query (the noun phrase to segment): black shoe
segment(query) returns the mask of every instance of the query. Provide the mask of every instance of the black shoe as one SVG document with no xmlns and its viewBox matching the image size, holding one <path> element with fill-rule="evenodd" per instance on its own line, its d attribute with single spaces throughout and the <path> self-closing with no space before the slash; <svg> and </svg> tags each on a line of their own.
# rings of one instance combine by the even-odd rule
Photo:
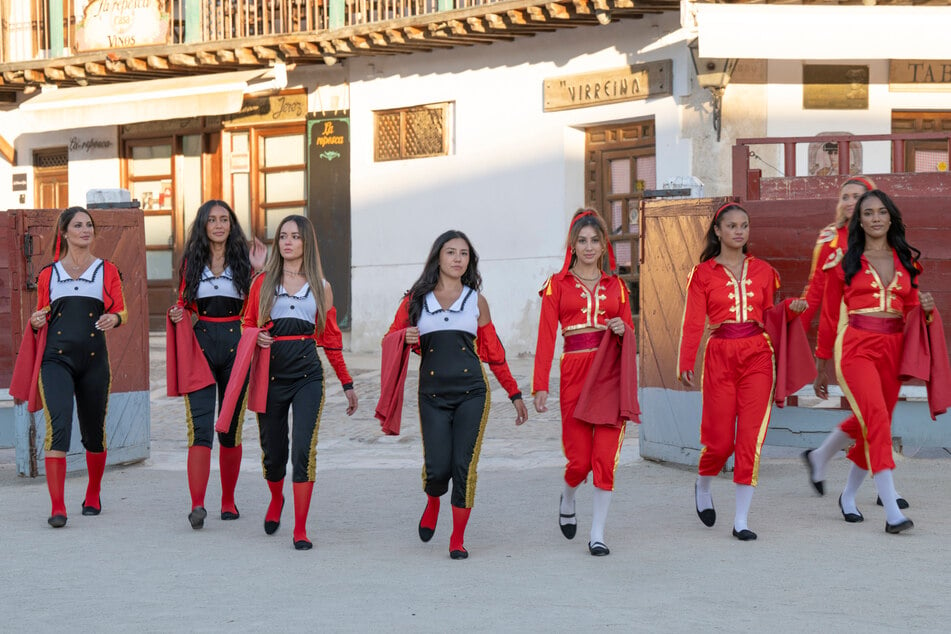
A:
<svg viewBox="0 0 951 634">
<path fill-rule="evenodd" d="M 435 532 L 435 528 L 427 528 L 422 525 L 422 520 L 421 518 L 418 528 L 418 533 L 421 541 L 425 542 L 429 542 L 432 538 Z"/>
<path fill-rule="evenodd" d="M 203 528 L 205 518 L 207 517 L 207 512 L 205 508 L 200 506 L 193 509 L 188 515 L 188 519 L 192 528 L 196 530 Z"/>
<path fill-rule="evenodd" d="M 264 521 L 264 530 L 266 534 L 270 535 L 275 533 L 278 529 L 280 525 L 280 520 L 276 521 L 270 521 L 266 519 Z M 286 499 L 282 494 L 282 505 L 281 509 L 283 510 Z"/>
<path fill-rule="evenodd" d="M 240 518 L 240 513 L 236 507 L 235 508 L 234 512 L 230 511 L 222 511 L 220 515 L 221 520 L 229 521 L 230 520 L 236 520 Z"/>
<path fill-rule="evenodd" d="M 48 523 L 51 527 L 56 528 L 60 528 L 66 525 L 67 521 L 67 516 L 58 514 L 52 516 L 48 518 Z"/>
<path fill-rule="evenodd" d="M 450 558 L 455 560 L 468 559 L 468 554 L 467 550 L 463 546 L 463 548 L 456 550 L 450 550 Z"/>
<path fill-rule="evenodd" d="M 576 513 L 566 514 L 560 513 L 561 503 L 563 496 L 561 496 L 559 504 L 559 527 L 564 537 L 570 540 L 575 537 L 577 529 L 577 523 L 562 523 L 561 519 L 576 519 Z"/>
<path fill-rule="evenodd" d="M 757 539 L 757 534 L 749 529 L 745 529 L 738 531 L 734 528 L 732 532 L 733 536 L 742 541 L 751 541 Z"/>
<path fill-rule="evenodd" d="M 886 521 L 885 529 L 886 533 L 893 534 L 897 534 L 909 529 L 913 528 L 914 524 L 913 524 L 912 520 L 906 518 L 905 520 L 894 525 L 890 524 Z"/>
<path fill-rule="evenodd" d="M 845 521 L 849 523 L 856 523 L 864 521 L 864 516 L 860 512 L 852 513 L 846 513 L 843 508 L 840 495 L 838 500 L 838 504 L 841 512 Z"/>
<path fill-rule="evenodd" d="M 604 543 L 599 541 L 589 542 L 588 545 L 589 551 L 592 556 L 606 556 L 610 554 L 610 550 L 608 548 Z"/>
<path fill-rule="evenodd" d="M 703 524 L 708 527 L 714 526 L 716 521 L 716 512 L 714 508 L 700 510 L 698 506 L 696 506 L 697 488 L 697 484 L 695 481 L 695 505 L 697 514 Z"/>
<path fill-rule="evenodd" d="M 810 449 L 803 452 L 801 456 L 806 465 L 809 476 L 809 481 L 813 488 L 820 496 L 824 496 L 824 481 L 815 481 L 813 474 L 813 468 L 809 457 L 813 450 Z"/>
<path fill-rule="evenodd" d="M 82 516 L 98 516 L 101 512 L 101 497 L 99 500 L 99 507 L 87 506 L 85 503 L 85 499 L 82 507 Z"/>
<path fill-rule="evenodd" d="M 297 550 L 309 550 L 313 548 L 312 542 L 305 540 L 294 540 L 294 548 Z"/>
<path fill-rule="evenodd" d="M 908 509 L 910 505 L 907 500 L 901 497 L 896 498 L 896 503 L 899 509 L 903 510 Z M 879 506 L 884 506 L 879 495 L 876 500 L 876 504 Z"/>
</svg>

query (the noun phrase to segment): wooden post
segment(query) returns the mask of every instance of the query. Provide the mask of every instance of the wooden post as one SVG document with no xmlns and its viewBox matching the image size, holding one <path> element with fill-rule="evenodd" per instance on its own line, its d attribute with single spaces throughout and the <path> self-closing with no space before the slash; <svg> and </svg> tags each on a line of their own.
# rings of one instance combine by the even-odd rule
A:
<svg viewBox="0 0 951 634">
<path fill-rule="evenodd" d="M 447 11 L 455 9 L 455 0 L 438 0 L 437 7 L 439 11 Z"/>
<path fill-rule="evenodd" d="M 193 43 L 202 41 L 202 32 L 201 17 L 202 9 L 201 0 L 186 0 L 185 5 L 185 43 Z"/>
<path fill-rule="evenodd" d="M 746 199 L 748 190 L 747 188 L 748 155 L 749 150 L 747 146 L 743 144 L 737 143 L 732 150 L 732 167 L 733 189 L 733 195 L 740 198 L 742 200 Z"/>
<path fill-rule="evenodd" d="M 894 139 L 892 145 L 892 173 L 901 173 L 905 171 L 905 151 L 904 140 L 900 139 Z"/>
<path fill-rule="evenodd" d="M 838 174 L 841 175 L 846 176 L 851 174 L 850 143 L 848 140 L 838 141 Z"/>
<path fill-rule="evenodd" d="M 796 177 L 796 146 L 795 142 L 784 142 L 784 176 L 787 178 Z"/>
</svg>

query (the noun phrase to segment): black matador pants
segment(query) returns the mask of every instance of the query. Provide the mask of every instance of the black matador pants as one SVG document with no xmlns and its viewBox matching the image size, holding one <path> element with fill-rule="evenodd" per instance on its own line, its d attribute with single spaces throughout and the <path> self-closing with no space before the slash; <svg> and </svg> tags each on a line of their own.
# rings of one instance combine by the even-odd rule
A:
<svg viewBox="0 0 951 634">
<path fill-rule="evenodd" d="M 293 482 L 313 482 L 316 476 L 316 459 L 319 424 L 324 401 L 323 378 L 318 372 L 315 376 L 296 379 L 274 379 L 269 383 L 266 412 L 258 414 L 259 431 L 264 475 L 266 480 L 276 482 L 285 479 L 288 457 L 288 445 L 290 441 Z M 289 429 L 289 410 L 293 407 L 293 429 Z"/>
</svg>

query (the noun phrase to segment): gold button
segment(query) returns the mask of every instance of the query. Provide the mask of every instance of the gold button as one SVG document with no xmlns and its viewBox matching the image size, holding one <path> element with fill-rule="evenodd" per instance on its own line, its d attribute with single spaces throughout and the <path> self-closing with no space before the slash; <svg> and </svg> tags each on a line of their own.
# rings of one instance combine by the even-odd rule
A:
<svg viewBox="0 0 951 634">
<path fill-rule="evenodd" d="M 430 375 L 432 376 L 434 375 L 434 371 L 430 371 Z"/>
<path fill-rule="evenodd" d="M 233 332 L 234 330 L 235 329 L 231 328 L 230 327 L 229 332 Z"/>
<path fill-rule="evenodd" d="M 61 335 L 62 333 L 61 331 L 57 331 L 57 335 Z"/>
<path fill-rule="evenodd" d="M 468 373 L 468 368 L 466 368 L 465 370 L 464 368 L 464 373 Z"/>
<path fill-rule="evenodd" d="M 95 352 L 91 352 L 90 355 L 91 356 L 95 356 Z"/>
<path fill-rule="evenodd" d="M 93 332 L 91 333 L 90 334 L 91 337 L 95 337 L 95 332 Z"/>
<path fill-rule="evenodd" d="M 273 381 L 275 380 L 275 377 L 271 376 L 273 377 L 270 377 L 270 380 Z"/>
<path fill-rule="evenodd" d="M 306 377 L 307 379 L 307 375 L 306 373 L 303 375 L 305 379 Z"/>
<path fill-rule="evenodd" d="M 93 313 L 89 313 L 89 317 L 93 317 L 94 315 Z"/>
<path fill-rule="evenodd" d="M 434 350 L 435 349 L 431 348 L 430 347 L 429 352 L 434 352 Z"/>
<path fill-rule="evenodd" d="M 59 352 L 57 353 L 62 354 L 63 352 L 63 350 L 61 349 L 57 351 Z"/>
<path fill-rule="evenodd" d="M 234 348 L 232 348 L 228 350 L 230 351 L 228 352 L 232 353 L 234 352 Z"/>
</svg>

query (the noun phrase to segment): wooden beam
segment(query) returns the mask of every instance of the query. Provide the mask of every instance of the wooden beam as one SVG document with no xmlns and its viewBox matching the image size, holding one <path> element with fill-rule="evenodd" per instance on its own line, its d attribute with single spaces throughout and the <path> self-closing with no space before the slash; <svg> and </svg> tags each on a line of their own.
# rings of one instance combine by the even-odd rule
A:
<svg viewBox="0 0 951 634">
<path fill-rule="evenodd" d="M 300 49 L 305 55 L 314 56 L 322 56 L 320 48 L 315 44 L 311 42 L 307 41 L 301 41 L 298 45 Z"/>
<path fill-rule="evenodd" d="M 348 41 L 344 39 L 334 39 L 332 41 L 336 50 L 346 53 L 351 53 L 353 52 Z"/>
<path fill-rule="evenodd" d="M 74 65 L 67 65 L 64 67 L 65 75 L 72 79 L 83 80 L 87 79 L 83 67 Z"/>
<path fill-rule="evenodd" d="M 470 31 L 467 27 L 466 23 L 464 23 L 458 20 L 449 20 L 446 24 L 452 34 L 457 35 L 467 35 Z"/>
<path fill-rule="evenodd" d="M 592 9 L 590 8 L 588 0 L 572 0 L 575 10 L 576 14 L 592 14 Z M 604 3 L 604 0 L 600 1 Z"/>
<path fill-rule="evenodd" d="M 357 35 L 352 35 L 349 39 L 351 43 L 359 49 L 363 49 L 365 50 L 370 48 L 370 44 L 365 37 Z"/>
<path fill-rule="evenodd" d="M 195 57 L 191 55 L 182 53 L 172 53 L 168 55 L 168 60 L 172 65 L 188 67 L 197 67 L 198 63 Z"/>
<path fill-rule="evenodd" d="M 148 63 L 144 60 L 138 58 L 132 57 L 127 57 L 125 60 L 126 65 L 129 70 L 137 72 L 144 72 L 148 71 L 149 67 Z"/>
<path fill-rule="evenodd" d="M 322 52 L 324 56 L 336 56 L 336 51 L 332 43 L 328 41 L 321 41 L 319 44 Z"/>
<path fill-rule="evenodd" d="M 3 74 L 4 82 L 12 84 L 23 84 L 25 80 L 24 80 L 22 71 L 4 71 Z"/>
<path fill-rule="evenodd" d="M 486 33 L 486 29 L 481 20 L 477 17 L 469 17 L 466 21 L 469 27 L 473 32 L 482 33 Z"/>
<path fill-rule="evenodd" d="M 107 71 L 104 65 L 99 63 L 91 62 L 87 62 L 84 64 L 84 68 L 87 74 L 100 77 L 103 77 L 108 75 Z"/>
<path fill-rule="evenodd" d="M 246 65 L 260 65 L 261 63 L 250 48 L 241 47 L 234 50 L 235 56 L 239 64 Z"/>
<path fill-rule="evenodd" d="M 277 60 L 278 56 L 277 52 L 273 48 L 262 46 L 254 46 L 253 50 L 255 54 L 259 59 L 270 60 Z"/>
<path fill-rule="evenodd" d="M 528 24 L 524 12 L 520 10 L 509 10 L 506 14 L 511 22 L 513 24 L 520 25 L 520 26 Z"/>
<path fill-rule="evenodd" d="M 24 78 L 28 81 L 36 83 L 47 83 L 45 74 L 42 71 L 33 69 L 24 69 Z"/>
<path fill-rule="evenodd" d="M 568 9 L 564 5 L 556 3 L 548 3 L 546 6 L 547 11 L 552 18 L 564 20 L 570 19 L 571 15 Z"/>
<path fill-rule="evenodd" d="M 386 48 L 389 44 L 385 38 L 381 33 L 377 32 L 370 32 L 369 35 L 372 41 L 373 45 L 382 48 Z"/>
<path fill-rule="evenodd" d="M 609 11 L 611 8 L 606 0 L 593 0 L 593 5 L 594 3 L 595 8 L 601 11 Z"/>
<path fill-rule="evenodd" d="M 615 8 L 622 9 L 630 9 L 635 8 L 635 4 L 634 4 L 633 0 L 613 0 Z"/>
<path fill-rule="evenodd" d="M 215 52 L 215 56 L 223 63 L 232 64 L 236 62 L 236 57 L 233 51 L 226 49 L 220 49 Z"/>
<path fill-rule="evenodd" d="M 291 44 L 287 43 L 279 43 L 279 48 L 284 57 L 295 57 L 300 54 L 299 49 Z"/>
<path fill-rule="evenodd" d="M 390 29 L 385 32 L 387 37 L 391 43 L 400 44 L 407 44 L 403 37 L 403 33 L 396 29 Z"/>
<path fill-rule="evenodd" d="M 541 22 L 547 22 L 548 20 L 546 15 L 542 8 L 537 6 L 530 6 L 526 8 L 532 21 Z"/>
<path fill-rule="evenodd" d="M 105 65 L 107 69 L 110 73 L 119 74 L 126 73 L 127 69 L 126 65 L 123 60 L 115 59 L 110 59 L 108 56 L 104 61 Z"/>
<path fill-rule="evenodd" d="M 64 70 L 53 67 L 48 67 L 44 69 L 44 73 L 47 79 L 54 82 L 65 81 L 66 77 Z"/>
<path fill-rule="evenodd" d="M 169 66 L 168 61 L 166 58 L 155 55 L 149 55 L 146 59 L 148 67 L 155 70 L 167 70 Z"/>
<path fill-rule="evenodd" d="M 503 30 L 508 28 L 508 25 L 500 15 L 496 14 L 486 14 L 485 18 L 490 28 L 498 30 Z"/>
</svg>

